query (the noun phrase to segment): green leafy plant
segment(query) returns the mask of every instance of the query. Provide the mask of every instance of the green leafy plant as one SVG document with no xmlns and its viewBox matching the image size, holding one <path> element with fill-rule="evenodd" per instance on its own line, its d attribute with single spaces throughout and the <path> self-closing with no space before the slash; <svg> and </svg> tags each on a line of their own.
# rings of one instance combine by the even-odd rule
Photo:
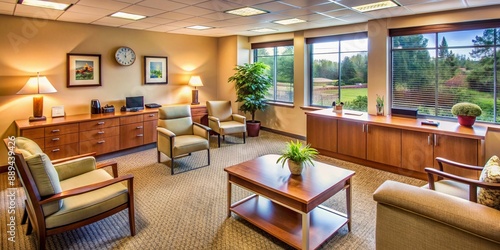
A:
<svg viewBox="0 0 500 250">
<path fill-rule="evenodd" d="M 282 168 L 284 165 L 288 158 L 289 159 L 297 163 L 308 162 L 312 165 L 314 165 L 313 161 L 312 160 L 318 153 L 319 152 L 315 149 L 310 147 L 310 143 L 304 146 L 301 142 L 297 140 L 296 142 L 291 141 L 286 143 L 286 147 L 283 151 L 281 156 L 278 159 L 276 163 L 282 163 Z"/>
<path fill-rule="evenodd" d="M 454 105 L 451 110 L 452 114 L 458 116 L 472 116 L 476 117 L 481 115 L 482 111 L 481 107 L 475 104 L 466 102 L 462 102 Z"/>
<path fill-rule="evenodd" d="M 376 97 L 376 105 L 380 107 L 383 107 L 384 105 L 384 96 L 382 96 L 382 97 L 377 94 Z"/>
<path fill-rule="evenodd" d="M 271 78 L 266 71 L 269 70 L 269 66 L 261 62 L 257 62 L 252 64 L 245 63 L 244 65 L 239 65 L 234 68 L 235 72 L 234 75 L 228 78 L 228 82 L 234 82 L 237 96 L 236 102 L 242 102 L 242 105 L 238 108 L 245 113 L 250 112 L 252 117 L 250 121 L 255 122 L 255 112 L 258 110 L 264 110 L 267 106 L 265 95 L 267 94 L 268 89 L 272 86 L 272 82 Z"/>
</svg>

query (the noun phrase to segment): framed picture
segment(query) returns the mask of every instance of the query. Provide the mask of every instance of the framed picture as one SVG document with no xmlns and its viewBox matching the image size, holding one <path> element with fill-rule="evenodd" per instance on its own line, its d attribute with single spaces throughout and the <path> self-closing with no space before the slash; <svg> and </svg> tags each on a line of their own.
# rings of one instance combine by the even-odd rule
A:
<svg viewBox="0 0 500 250">
<path fill-rule="evenodd" d="M 53 118 L 57 117 L 61 117 L 65 116 L 64 106 L 62 105 L 58 106 L 53 106 L 52 109 L 52 116 Z"/>
<path fill-rule="evenodd" d="M 168 57 L 145 56 L 144 59 L 145 84 L 168 84 Z"/>
<path fill-rule="evenodd" d="M 67 57 L 67 87 L 80 87 L 101 86 L 101 54 L 69 54 L 68 52 Z"/>
</svg>

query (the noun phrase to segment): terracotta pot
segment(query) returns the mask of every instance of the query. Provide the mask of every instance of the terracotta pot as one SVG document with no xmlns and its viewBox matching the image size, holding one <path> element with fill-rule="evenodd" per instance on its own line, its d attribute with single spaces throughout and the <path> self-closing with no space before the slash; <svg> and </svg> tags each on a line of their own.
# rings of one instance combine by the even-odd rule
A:
<svg viewBox="0 0 500 250">
<path fill-rule="evenodd" d="M 298 163 L 289 159 L 288 162 L 288 166 L 291 173 L 291 174 L 296 175 L 301 175 L 304 168 L 304 162 Z"/>
<path fill-rule="evenodd" d="M 247 133 L 248 137 L 257 137 L 259 134 L 260 129 L 261 125 L 260 121 L 247 121 L 246 124 L 247 129 Z"/>
<path fill-rule="evenodd" d="M 475 116 L 464 116 L 458 115 L 458 123 L 463 126 L 471 127 L 475 122 L 476 118 Z"/>
</svg>

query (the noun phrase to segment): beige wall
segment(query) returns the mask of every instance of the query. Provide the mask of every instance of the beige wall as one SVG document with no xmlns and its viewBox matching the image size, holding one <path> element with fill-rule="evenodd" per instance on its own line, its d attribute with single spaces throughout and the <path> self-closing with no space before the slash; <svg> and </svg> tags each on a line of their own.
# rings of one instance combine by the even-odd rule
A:
<svg viewBox="0 0 500 250">
<path fill-rule="evenodd" d="M 90 25 L 23 18 L 0 15 L 0 22 L 3 26 L 0 30 L 0 115 L 0 133 L 3 138 L 16 133 L 13 121 L 19 119 L 26 119 L 32 115 L 32 96 L 16 95 L 31 75 L 35 75 L 38 71 L 49 79 L 58 92 L 44 95 L 44 115 L 50 116 L 52 106 L 64 104 L 67 115 L 90 113 L 89 106 L 91 99 L 99 99 L 102 105 L 113 104 L 118 110 L 123 104 L 126 96 L 144 95 L 146 103 L 153 102 L 162 104 L 191 103 L 191 87 L 187 86 L 190 74 L 199 74 L 205 86 L 199 88 L 199 99 L 201 103 L 217 97 L 218 38 L 181 35 Z M 66 57 L 67 53 L 101 54 L 102 74 L 102 87 L 88 87 L 66 88 Z M 153 56 L 168 56 L 169 85 L 143 85 L 143 60 L 144 55 Z M 132 66 L 120 66 L 115 62 L 114 53 L 119 46 L 130 46 L 137 54 L 137 59 Z M 6 148 L 2 146 L 0 150 L 0 165 L 6 165 Z"/>
</svg>

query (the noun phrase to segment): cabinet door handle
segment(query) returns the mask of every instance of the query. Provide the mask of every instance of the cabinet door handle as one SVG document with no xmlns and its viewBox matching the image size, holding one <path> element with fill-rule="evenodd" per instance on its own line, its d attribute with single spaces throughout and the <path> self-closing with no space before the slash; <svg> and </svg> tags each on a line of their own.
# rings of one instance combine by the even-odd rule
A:
<svg viewBox="0 0 500 250">
<path fill-rule="evenodd" d="M 54 133 L 60 132 L 60 129 L 55 129 L 50 132 Z"/>
<path fill-rule="evenodd" d="M 106 132 L 102 131 L 98 131 L 97 134 L 104 134 Z"/>
<path fill-rule="evenodd" d="M 57 152 L 61 150 L 58 148 L 54 149 L 53 148 L 52 152 Z"/>
<path fill-rule="evenodd" d="M 155 117 L 155 114 L 150 114 L 149 117 Z"/>
<path fill-rule="evenodd" d="M 366 124 L 366 133 L 369 133 L 369 126 L 370 125 Z"/>
<path fill-rule="evenodd" d="M 103 140 L 99 141 L 96 143 L 101 144 L 105 143 L 105 140 Z"/>
<path fill-rule="evenodd" d="M 428 145 L 431 145 L 431 134 L 429 134 L 428 137 Z"/>
<path fill-rule="evenodd" d="M 140 126 L 136 127 L 136 129 L 142 129 L 143 127 L 144 126 Z"/>
<path fill-rule="evenodd" d="M 104 125 L 106 123 L 103 121 L 99 122 L 98 121 L 97 125 Z"/>
<path fill-rule="evenodd" d="M 434 145 L 435 147 L 438 146 L 438 137 L 435 133 L 434 135 Z"/>
<path fill-rule="evenodd" d="M 143 134 L 138 134 L 137 137 L 143 137 Z"/>
<path fill-rule="evenodd" d="M 365 124 L 362 124 L 362 131 L 364 134 L 365 130 Z"/>
<path fill-rule="evenodd" d="M 59 141 L 61 139 L 59 138 L 52 138 L 52 141 Z"/>
</svg>

